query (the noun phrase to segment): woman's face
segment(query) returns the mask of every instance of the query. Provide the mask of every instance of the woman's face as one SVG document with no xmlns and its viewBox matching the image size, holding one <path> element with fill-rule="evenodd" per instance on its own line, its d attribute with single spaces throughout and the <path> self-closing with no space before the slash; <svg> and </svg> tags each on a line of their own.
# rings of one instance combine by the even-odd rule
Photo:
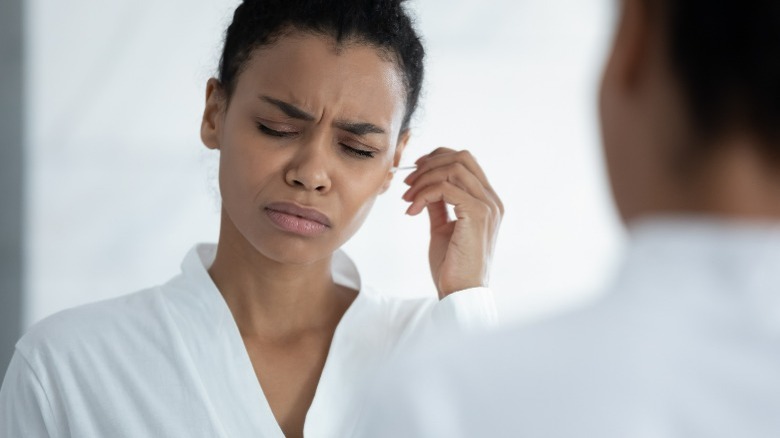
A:
<svg viewBox="0 0 780 438">
<path fill-rule="evenodd" d="M 238 77 L 229 105 L 215 79 L 209 82 L 201 135 L 207 147 L 220 150 L 219 180 L 223 206 L 221 239 L 231 238 L 241 245 L 249 245 L 264 256 L 282 263 L 306 264 L 327 258 L 358 230 L 378 195 L 387 189 L 392 178 L 391 167 L 397 164 L 408 137 L 400 132 L 405 109 L 405 89 L 397 66 L 374 47 L 358 43 L 336 44 L 331 38 L 295 32 L 280 38 L 274 45 L 256 50 Z"/>
</svg>

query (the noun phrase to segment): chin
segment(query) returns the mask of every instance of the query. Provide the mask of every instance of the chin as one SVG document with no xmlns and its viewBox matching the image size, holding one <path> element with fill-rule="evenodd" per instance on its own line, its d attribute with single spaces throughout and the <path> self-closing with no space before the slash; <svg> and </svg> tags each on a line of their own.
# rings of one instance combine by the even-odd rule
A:
<svg viewBox="0 0 780 438">
<path fill-rule="evenodd" d="M 304 238 L 292 235 L 280 235 L 275 232 L 273 236 L 267 235 L 261 237 L 251 244 L 256 251 L 265 257 L 280 264 L 291 265 L 306 265 L 318 262 L 331 256 L 339 247 L 328 242 L 329 239 L 317 238 Z"/>
</svg>

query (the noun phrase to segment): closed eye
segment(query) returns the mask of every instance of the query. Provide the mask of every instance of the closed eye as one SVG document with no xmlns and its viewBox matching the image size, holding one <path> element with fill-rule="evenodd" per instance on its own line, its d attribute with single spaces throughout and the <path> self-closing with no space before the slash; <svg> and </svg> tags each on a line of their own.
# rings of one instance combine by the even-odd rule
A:
<svg viewBox="0 0 780 438">
<path fill-rule="evenodd" d="M 342 143 L 341 145 L 345 152 L 358 158 L 363 159 L 374 158 L 376 152 L 352 147 Z"/>
<path fill-rule="evenodd" d="M 292 137 L 298 134 L 297 132 L 285 131 L 280 131 L 272 129 L 265 125 L 261 123 L 257 123 L 258 129 L 264 134 L 274 137 L 285 138 Z"/>
</svg>

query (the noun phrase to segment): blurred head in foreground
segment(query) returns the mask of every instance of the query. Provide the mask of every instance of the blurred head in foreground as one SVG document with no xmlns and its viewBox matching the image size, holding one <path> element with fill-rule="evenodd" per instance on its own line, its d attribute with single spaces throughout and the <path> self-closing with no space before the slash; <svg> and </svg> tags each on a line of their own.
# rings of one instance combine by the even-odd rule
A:
<svg viewBox="0 0 780 438">
<path fill-rule="evenodd" d="M 780 428 L 780 353 L 780 273 L 780 93 L 780 2 L 773 0 L 622 0 L 616 35 L 600 89 L 600 112 L 607 165 L 618 210 L 631 229 L 624 257 L 605 293 L 593 302 L 554 317 L 422 354 L 417 362 L 395 367 L 368 410 L 364 436 L 371 437 L 616 437 L 776 437 Z"/>
<path fill-rule="evenodd" d="M 738 1 L 728 0 L 624 0 L 614 45 L 604 73 L 600 95 L 600 112 L 604 147 L 614 197 L 623 220 L 628 223 L 643 216 L 675 213 L 716 215 L 744 219 L 766 219 L 780 216 L 780 94 L 780 2 L 769 0 Z"/>
</svg>

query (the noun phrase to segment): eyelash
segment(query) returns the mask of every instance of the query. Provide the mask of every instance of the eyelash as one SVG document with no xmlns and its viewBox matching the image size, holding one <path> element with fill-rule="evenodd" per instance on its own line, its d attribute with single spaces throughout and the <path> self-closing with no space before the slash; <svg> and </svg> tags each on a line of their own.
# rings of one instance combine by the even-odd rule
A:
<svg viewBox="0 0 780 438">
<path fill-rule="evenodd" d="M 345 144 L 341 143 L 341 145 L 344 149 L 346 153 L 350 154 L 360 159 L 367 159 L 374 158 L 375 152 L 351 147 Z"/>
<path fill-rule="evenodd" d="M 263 133 L 272 137 L 287 138 L 297 135 L 297 132 L 293 132 L 281 131 L 274 130 L 266 126 L 261 123 L 258 123 L 258 129 Z"/>
<path fill-rule="evenodd" d="M 351 147 L 343 143 L 339 144 L 343 147 L 345 152 L 359 159 L 367 159 L 374 158 L 376 152 Z M 259 130 L 264 134 L 272 137 L 283 138 L 289 138 L 299 134 L 296 132 L 289 132 L 273 130 L 261 123 L 257 124 Z"/>
</svg>

